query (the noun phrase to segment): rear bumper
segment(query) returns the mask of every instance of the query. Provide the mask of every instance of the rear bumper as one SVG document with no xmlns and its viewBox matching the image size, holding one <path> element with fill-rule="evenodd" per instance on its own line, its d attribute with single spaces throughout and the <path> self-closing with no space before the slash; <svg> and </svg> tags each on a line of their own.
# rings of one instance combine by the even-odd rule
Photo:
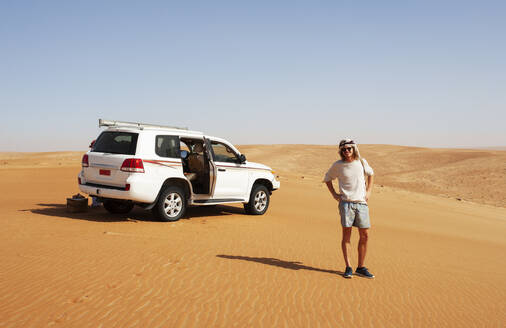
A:
<svg viewBox="0 0 506 328">
<path fill-rule="evenodd" d="M 136 179 L 135 175 L 133 175 L 127 179 L 126 184 L 130 184 L 128 191 L 126 185 L 122 186 L 118 186 L 99 184 L 87 181 L 79 173 L 80 182 L 79 187 L 80 191 L 91 196 L 124 200 L 129 200 L 142 203 L 151 203 L 155 201 L 159 190 L 152 184 L 148 183 L 143 179 Z"/>
</svg>

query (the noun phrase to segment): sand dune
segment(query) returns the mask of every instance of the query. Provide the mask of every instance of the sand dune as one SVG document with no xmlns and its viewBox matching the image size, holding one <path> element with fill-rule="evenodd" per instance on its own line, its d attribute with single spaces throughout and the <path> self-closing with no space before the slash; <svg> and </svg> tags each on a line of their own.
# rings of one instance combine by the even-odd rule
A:
<svg viewBox="0 0 506 328">
<path fill-rule="evenodd" d="M 484 204 L 506 207 L 506 151 L 488 150 L 446 149 L 435 149 L 382 145 L 362 145 L 360 149 L 361 155 L 368 160 L 375 170 L 376 174 L 375 184 L 394 187 L 416 192 L 466 200 Z M 321 179 L 323 174 L 338 156 L 336 146 L 292 145 L 278 145 L 274 146 L 244 146 L 239 148 L 250 157 L 269 164 L 276 168 L 282 175 Z"/>
<path fill-rule="evenodd" d="M 446 150 L 391 146 L 364 146 L 360 149 L 376 171 L 376 186 L 370 204 L 373 222 L 367 265 L 378 276 L 373 281 L 356 277 L 348 281 L 341 277 L 344 267 L 339 248 L 340 232 L 335 203 L 320 180 L 326 169 L 336 159 L 335 147 L 295 145 L 240 146 L 250 160 L 266 163 L 276 169 L 282 182 L 282 188 L 273 194 L 271 207 L 266 215 L 260 217 L 246 216 L 241 206 L 219 206 L 215 208 L 190 208 L 186 218 L 174 223 L 162 223 L 154 220 L 149 212 L 137 208 L 128 215 L 114 216 L 101 209 L 72 214 L 65 211 L 65 198 L 78 192 L 76 181 L 82 152 L 28 154 L 0 153 L 0 185 L 4 191 L 0 197 L 2 231 L 0 241 L 0 327 L 338 327 L 345 326 L 386 327 L 503 327 L 506 320 L 506 268 L 503 255 L 506 250 L 505 168 L 506 152 L 487 150 Z M 356 246 L 356 232 L 351 242 Z"/>
</svg>

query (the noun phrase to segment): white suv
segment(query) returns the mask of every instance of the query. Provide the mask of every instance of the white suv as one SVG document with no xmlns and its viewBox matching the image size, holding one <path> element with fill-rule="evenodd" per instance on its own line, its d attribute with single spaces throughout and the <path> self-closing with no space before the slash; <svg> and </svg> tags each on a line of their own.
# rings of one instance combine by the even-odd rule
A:
<svg viewBox="0 0 506 328">
<path fill-rule="evenodd" d="M 261 164 L 246 161 L 246 157 L 227 141 L 222 139 L 204 135 L 203 133 L 184 129 L 147 124 L 105 120 L 99 119 L 99 127 L 107 127 L 90 146 L 92 148 L 82 157 L 82 169 L 78 176 L 79 187 L 82 192 L 99 198 L 110 213 L 128 213 L 136 204 L 151 210 L 163 221 L 175 221 L 183 217 L 187 205 L 213 205 L 227 203 L 243 203 L 247 213 L 257 215 L 264 214 L 269 206 L 271 192 L 280 187 L 280 183 L 271 168 Z"/>
</svg>

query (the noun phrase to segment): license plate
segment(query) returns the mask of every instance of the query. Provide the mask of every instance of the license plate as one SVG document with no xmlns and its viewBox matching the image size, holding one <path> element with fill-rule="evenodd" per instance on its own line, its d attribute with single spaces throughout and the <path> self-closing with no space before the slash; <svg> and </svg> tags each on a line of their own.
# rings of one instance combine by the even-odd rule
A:
<svg viewBox="0 0 506 328">
<path fill-rule="evenodd" d="M 109 176 L 111 175 L 111 171 L 110 170 L 106 170 L 100 169 L 99 174 L 102 175 Z"/>
</svg>

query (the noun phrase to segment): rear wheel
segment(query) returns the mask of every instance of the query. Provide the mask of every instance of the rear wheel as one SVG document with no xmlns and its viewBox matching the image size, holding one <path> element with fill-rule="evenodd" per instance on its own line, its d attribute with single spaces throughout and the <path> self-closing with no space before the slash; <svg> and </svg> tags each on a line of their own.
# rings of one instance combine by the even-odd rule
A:
<svg viewBox="0 0 506 328">
<path fill-rule="evenodd" d="M 250 199 L 248 203 L 244 205 L 245 210 L 248 214 L 255 215 L 260 215 L 264 214 L 267 210 L 269 205 L 270 199 L 270 194 L 268 189 L 264 185 L 258 184 L 253 186 L 252 191 L 250 195 Z"/>
<path fill-rule="evenodd" d="M 119 200 L 113 200 L 109 199 L 103 201 L 103 205 L 106 210 L 111 213 L 116 214 L 125 214 L 131 211 L 134 205 L 132 202 Z"/>
<path fill-rule="evenodd" d="M 176 221 L 180 219 L 184 214 L 186 209 L 186 200 L 184 192 L 180 187 L 176 186 L 170 186 L 165 188 L 162 192 L 158 201 L 155 207 L 154 206 L 154 211 L 162 221 Z"/>
</svg>

